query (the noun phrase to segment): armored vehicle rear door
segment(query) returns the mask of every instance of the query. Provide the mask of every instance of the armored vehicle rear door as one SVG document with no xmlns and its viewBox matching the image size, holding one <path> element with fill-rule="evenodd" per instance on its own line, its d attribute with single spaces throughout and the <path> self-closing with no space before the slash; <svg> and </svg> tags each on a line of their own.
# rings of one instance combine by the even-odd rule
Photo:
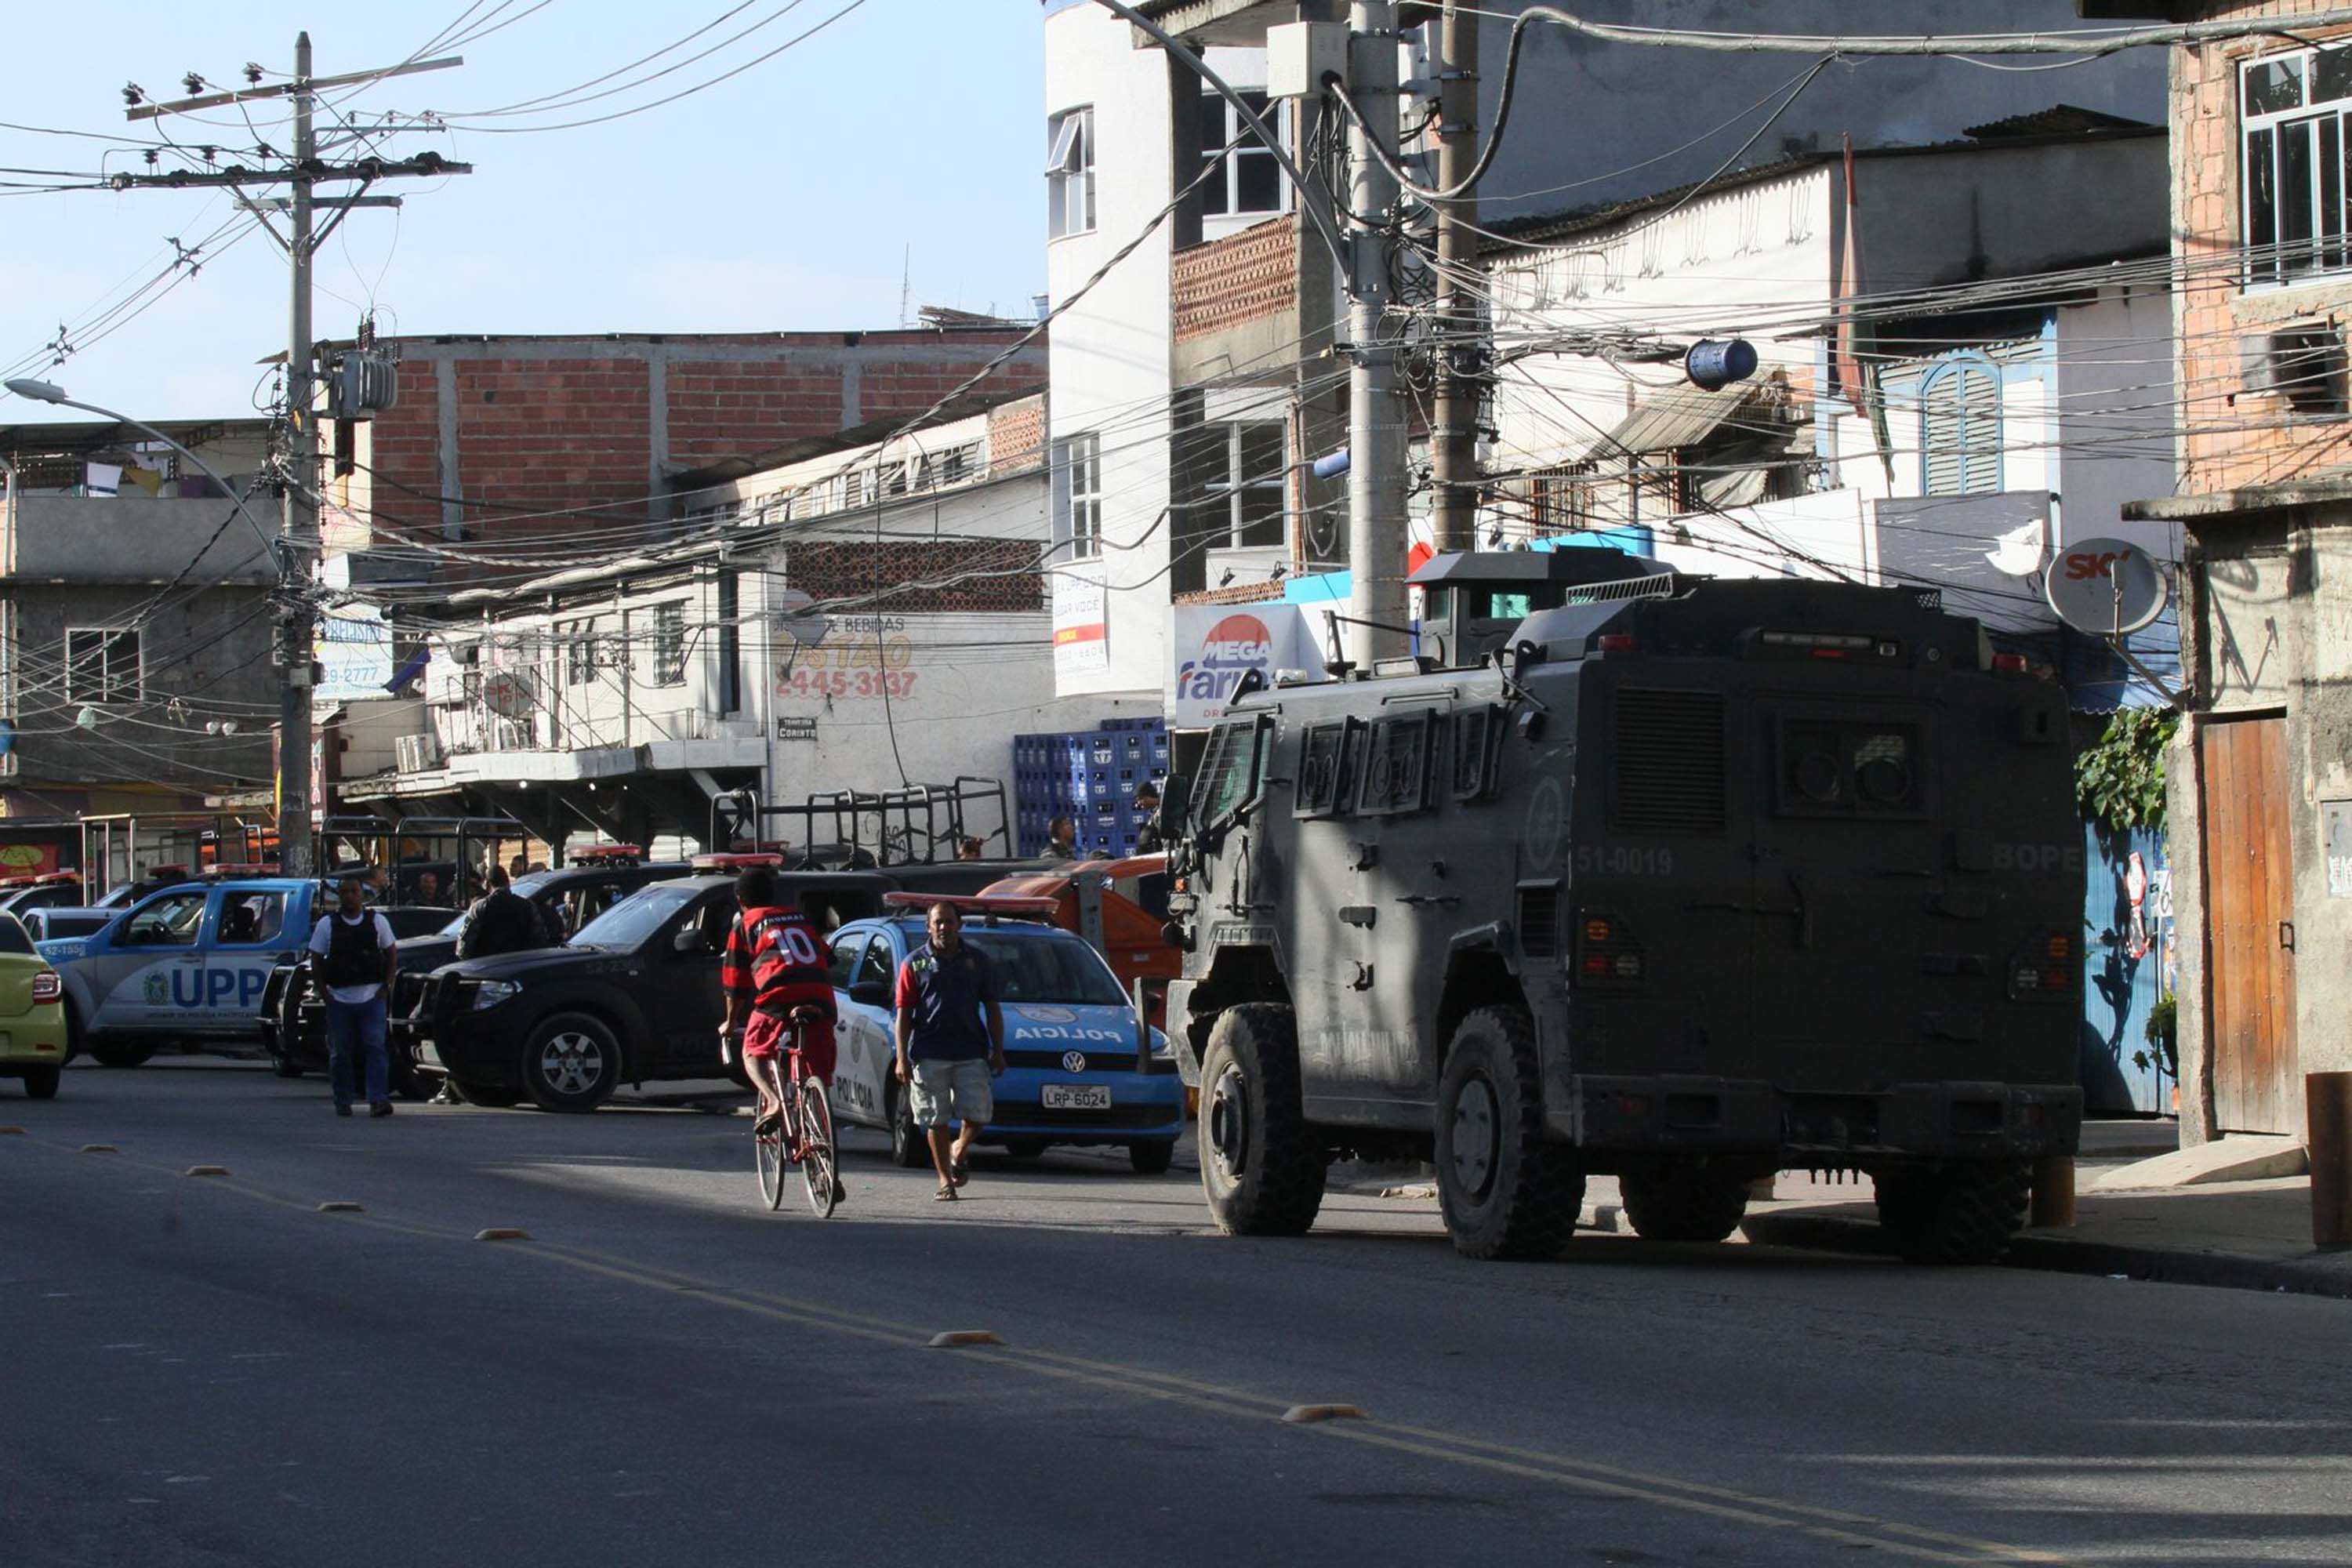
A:
<svg viewBox="0 0 2352 1568">
<path fill-rule="evenodd" d="M 1751 1026 L 1757 1038 L 1831 1045 L 1902 1042 L 1921 1036 L 1921 927 L 1937 873 L 1938 710 L 1927 704 L 1863 697 L 1837 700 L 1766 693 L 1755 707 Z M 1838 1066 L 1825 1058 L 1817 1064 L 1826 1074 Z"/>
</svg>

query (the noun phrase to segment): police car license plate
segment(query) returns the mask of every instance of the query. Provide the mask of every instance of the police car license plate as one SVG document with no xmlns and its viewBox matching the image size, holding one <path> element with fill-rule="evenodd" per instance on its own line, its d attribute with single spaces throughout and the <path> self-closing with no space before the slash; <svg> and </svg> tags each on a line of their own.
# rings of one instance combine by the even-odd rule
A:
<svg viewBox="0 0 2352 1568">
<path fill-rule="evenodd" d="M 1042 1107 L 1050 1110 L 1103 1110 L 1112 1108 L 1112 1098 L 1109 1087 L 1097 1085 L 1048 1085 L 1042 1088 Z"/>
</svg>

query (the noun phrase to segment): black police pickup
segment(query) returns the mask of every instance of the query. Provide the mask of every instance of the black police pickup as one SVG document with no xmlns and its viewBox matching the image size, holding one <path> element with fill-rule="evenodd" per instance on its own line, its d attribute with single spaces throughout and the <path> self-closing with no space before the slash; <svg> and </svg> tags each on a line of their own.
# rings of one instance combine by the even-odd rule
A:
<svg viewBox="0 0 2352 1568">
<path fill-rule="evenodd" d="M 593 1110 L 622 1084 L 735 1076 L 721 1056 L 717 1031 L 725 1013 L 719 972 L 725 937 L 737 911 L 733 875 L 745 862 L 774 857 L 714 856 L 695 862 L 699 874 L 648 885 L 585 925 L 562 948 L 461 962 L 438 968 L 425 982 L 400 1032 L 417 1039 L 422 1068 L 448 1076 L 467 1101 L 509 1107 L 526 1096 L 548 1110 Z M 876 872 L 779 873 L 778 879 L 823 931 L 879 913 L 893 879 Z"/>
<path fill-rule="evenodd" d="M 536 905 L 550 934 L 559 942 L 621 900 L 648 884 L 688 875 L 690 868 L 684 860 L 649 863 L 580 865 L 529 874 L 514 880 L 514 890 Z M 461 913 L 413 930 L 396 921 L 396 973 L 391 1008 L 390 1050 L 394 1089 L 405 1098 L 421 1099 L 433 1093 L 438 1080 L 417 1071 L 413 1035 L 405 1026 L 430 973 L 454 961 L 465 915 Z M 310 981 L 310 955 L 306 952 L 273 968 L 262 998 L 261 1028 L 276 1073 L 282 1078 L 298 1078 L 307 1070 L 324 1070 L 327 1065 L 323 1002 Z"/>
</svg>

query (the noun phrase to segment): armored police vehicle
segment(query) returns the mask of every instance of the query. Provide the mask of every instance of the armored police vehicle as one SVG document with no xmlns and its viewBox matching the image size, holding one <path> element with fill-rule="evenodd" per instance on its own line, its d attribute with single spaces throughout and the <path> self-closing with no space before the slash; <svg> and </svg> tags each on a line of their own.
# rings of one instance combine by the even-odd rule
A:
<svg viewBox="0 0 2352 1568">
<path fill-rule="evenodd" d="M 1660 574 L 1612 550 L 1440 556 L 1413 580 L 1431 595 L 1420 657 L 1313 685 L 1246 680 L 1170 811 L 1180 838 L 1171 936 L 1189 952 L 1168 1011 L 1184 1068 L 1201 1086 L 1203 1188 L 1225 1231 L 1295 1235 L 1312 1225 L 1333 1157 L 1415 1154 L 1433 1161 L 1444 1221 L 1459 1250 L 1480 1258 L 1553 1253 L 1573 1231 L 1588 1173 L 1616 1175 L 1630 1219 L 1648 1237 L 1719 1241 L 1738 1225 L 1751 1182 L 1788 1167 L 1871 1174 L 1882 1223 L 1906 1258 L 1949 1262 L 1995 1256 L 2021 1223 L 2032 1159 L 2074 1151 L 2082 1110 L 2075 1072 L 2083 872 L 2062 696 L 1927 591 Z"/>
</svg>

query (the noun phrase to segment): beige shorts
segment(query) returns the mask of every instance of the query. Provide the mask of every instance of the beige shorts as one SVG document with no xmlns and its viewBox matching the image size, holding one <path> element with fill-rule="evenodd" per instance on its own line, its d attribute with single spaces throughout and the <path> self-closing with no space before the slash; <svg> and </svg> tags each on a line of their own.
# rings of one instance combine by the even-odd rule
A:
<svg viewBox="0 0 2352 1568">
<path fill-rule="evenodd" d="M 984 1125 L 993 1115 L 992 1077 L 988 1060 L 981 1058 L 955 1060 L 917 1059 L 910 1063 L 909 1108 L 916 1124 L 927 1128 L 946 1126 L 959 1121 Z"/>
</svg>

